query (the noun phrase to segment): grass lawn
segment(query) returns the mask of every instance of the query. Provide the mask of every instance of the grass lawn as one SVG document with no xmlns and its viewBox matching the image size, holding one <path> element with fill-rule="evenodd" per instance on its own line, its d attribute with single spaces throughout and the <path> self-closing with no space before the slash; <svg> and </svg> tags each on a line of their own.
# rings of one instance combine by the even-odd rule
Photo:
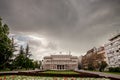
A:
<svg viewBox="0 0 120 80">
<path fill-rule="evenodd" d="M 43 73 L 56 74 L 79 74 L 79 73 L 72 71 L 65 71 L 67 70 L 63 71 L 57 71 L 59 70 L 55 71 L 57 70 L 53 71 L 55 70 L 51 70 L 49 71 L 41 72 Z"/>
<path fill-rule="evenodd" d="M 120 72 L 115 72 L 103 71 L 103 73 L 115 74 L 116 74 L 120 75 Z M 92 71 L 95 72 L 101 72 L 99 71 Z M 91 71 L 90 69 L 89 71 Z"/>
</svg>

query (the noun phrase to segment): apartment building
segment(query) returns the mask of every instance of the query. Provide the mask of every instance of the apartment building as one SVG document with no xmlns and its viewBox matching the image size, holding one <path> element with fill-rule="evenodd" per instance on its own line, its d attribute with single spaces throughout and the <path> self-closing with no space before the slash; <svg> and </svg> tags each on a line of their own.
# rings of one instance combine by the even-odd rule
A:
<svg viewBox="0 0 120 80">
<path fill-rule="evenodd" d="M 104 45 L 106 54 L 107 54 L 107 62 L 110 68 L 111 67 L 120 67 L 120 33 L 116 35 L 110 39 L 109 38 L 109 42 L 108 43 Z"/>
</svg>

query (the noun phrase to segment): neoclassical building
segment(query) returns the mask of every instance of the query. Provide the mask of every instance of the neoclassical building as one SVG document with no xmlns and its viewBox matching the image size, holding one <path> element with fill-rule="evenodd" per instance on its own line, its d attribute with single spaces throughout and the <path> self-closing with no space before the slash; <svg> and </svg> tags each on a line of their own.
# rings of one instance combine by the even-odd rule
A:
<svg viewBox="0 0 120 80">
<path fill-rule="evenodd" d="M 45 56 L 43 60 L 42 66 L 44 70 L 73 70 L 78 68 L 78 57 L 76 56 L 69 55 L 65 55 L 61 54 L 63 55 L 59 54 L 61 55 L 55 55 Z"/>
</svg>

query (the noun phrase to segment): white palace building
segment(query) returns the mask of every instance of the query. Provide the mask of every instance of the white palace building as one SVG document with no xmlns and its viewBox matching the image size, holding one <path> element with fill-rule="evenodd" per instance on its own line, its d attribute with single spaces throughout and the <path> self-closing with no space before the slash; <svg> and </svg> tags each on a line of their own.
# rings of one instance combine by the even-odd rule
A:
<svg viewBox="0 0 120 80">
<path fill-rule="evenodd" d="M 42 66 L 44 70 L 73 70 L 78 68 L 78 57 L 76 56 L 68 55 L 58 54 L 60 55 L 55 55 L 45 56 L 43 60 L 43 64 L 42 62 L 43 65 Z"/>
</svg>

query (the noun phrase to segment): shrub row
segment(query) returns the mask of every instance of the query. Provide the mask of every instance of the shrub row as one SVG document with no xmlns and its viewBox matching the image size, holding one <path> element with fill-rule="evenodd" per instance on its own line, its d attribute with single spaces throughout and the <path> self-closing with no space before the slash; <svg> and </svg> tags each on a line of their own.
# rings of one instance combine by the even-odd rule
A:
<svg viewBox="0 0 120 80">
<path fill-rule="evenodd" d="M 90 77 L 93 78 L 91 77 L 100 78 L 102 77 L 96 74 L 84 73 L 82 72 L 78 74 L 52 74 L 48 73 L 34 72 L 18 72 L 16 73 L 0 73 L 0 76 L 5 75 L 19 75 L 32 76 L 37 76 L 50 77 Z"/>
<path fill-rule="evenodd" d="M 120 67 L 113 67 L 115 68 L 111 67 L 109 68 L 109 72 L 120 72 Z"/>
</svg>

